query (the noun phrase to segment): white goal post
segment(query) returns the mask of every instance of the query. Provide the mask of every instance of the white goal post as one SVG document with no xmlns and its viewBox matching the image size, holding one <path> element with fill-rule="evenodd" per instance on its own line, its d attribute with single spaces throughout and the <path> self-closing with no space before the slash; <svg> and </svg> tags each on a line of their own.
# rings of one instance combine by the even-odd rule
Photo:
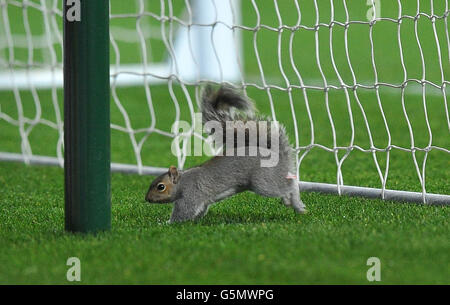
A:
<svg viewBox="0 0 450 305">
<path fill-rule="evenodd" d="M 238 0 L 163 0 L 159 1 L 133 0 L 128 8 L 123 1 L 110 0 L 111 95 L 113 103 L 123 118 L 123 124 L 111 123 L 112 130 L 126 134 L 136 164 L 111 163 L 112 171 L 156 175 L 167 170 L 159 164 L 147 164 L 142 158 L 142 149 L 152 134 L 178 140 L 181 152 L 177 157 L 178 167 L 183 168 L 186 161 L 185 147 L 192 137 L 205 138 L 193 128 L 184 134 L 158 128 L 155 123 L 158 119 L 155 114 L 156 103 L 150 89 L 167 84 L 167 97 L 175 111 L 175 121 L 181 120 L 181 102 L 173 88 L 177 86 L 184 96 L 187 114 L 193 121 L 200 86 L 208 82 L 230 84 L 247 92 L 252 89 L 265 93 L 273 120 L 281 118 L 274 92 L 282 92 L 287 98 L 293 129 L 292 137 L 296 151 L 301 190 L 440 205 L 450 205 L 450 195 L 429 193 L 426 189 L 426 169 L 428 155 L 435 150 L 450 158 L 450 123 L 448 105 L 450 75 L 449 1 L 427 1 L 414 1 L 414 10 L 405 8 L 405 0 L 392 1 L 395 8 L 383 13 L 383 0 L 365 0 L 356 5 L 353 0 L 307 1 L 291 0 L 291 15 L 287 19 L 279 1 L 270 2 L 273 20 L 267 23 L 263 8 L 269 1 L 249 1 L 246 7 L 252 9 L 252 24 L 244 19 L 243 2 Z M 62 0 L 0 0 L 0 122 L 20 135 L 20 151 L 0 150 L 0 161 L 17 161 L 29 164 L 64 165 L 63 120 L 59 94 L 63 85 Z M 392 150 L 410 153 L 421 192 L 393 190 L 387 188 Z M 380 184 L 378 188 L 345 185 L 342 171 L 343 164 L 353 152 L 370 155 Z M 336 183 L 303 181 L 300 167 L 313 150 L 320 150 L 334 157 L 336 168 Z M 388 24 L 393 30 L 399 77 L 391 81 L 383 81 L 383 70 L 377 56 L 380 45 L 375 39 L 378 24 Z M 125 99 L 117 94 L 117 88 L 138 87 L 146 93 L 144 105 L 150 112 L 149 126 L 142 128 L 133 127 Z M 389 119 L 383 107 L 384 95 L 392 91 L 401 111 L 398 115 L 406 122 L 409 146 L 397 144 L 391 136 Z M 36 125 L 57 130 L 58 136 L 52 155 L 34 154 L 30 138 Z M 422 102 L 427 139 L 419 146 L 404 98 L 412 93 Z M 324 103 L 323 111 L 328 119 L 331 143 L 323 144 L 311 110 L 311 92 L 317 92 Z M 344 100 L 349 142 L 344 147 L 338 140 L 337 123 L 329 104 L 334 91 Z M 439 136 L 448 139 L 435 143 L 436 136 L 427 111 L 427 100 L 433 96 L 441 100 L 444 120 Z M 367 42 L 367 74 L 359 68 L 361 60 L 349 45 L 356 36 Z M 298 61 L 303 51 L 297 48 L 298 36 L 305 40 L 301 42 L 308 45 L 315 68 L 300 68 Z M 369 145 L 361 146 L 355 140 L 355 109 L 357 109 Z M 429 55 L 421 38 L 421 24 L 429 21 L 429 31 L 435 54 Z M 373 128 L 375 115 L 386 135 L 387 145 L 379 146 Z M 369 112 L 364 100 L 367 94 L 373 94 L 376 113 Z M 52 105 L 53 119 L 42 116 L 42 103 Z M 427 56 L 433 56 L 434 71 L 429 74 Z M 306 114 L 301 120 L 296 116 L 299 103 Z M 259 39 L 266 36 L 276 37 L 267 46 Z M 303 130 L 309 130 L 308 144 L 300 139 Z M 409 46 L 414 46 L 414 60 L 407 56 Z M 274 57 L 264 55 L 266 47 L 274 49 Z M 341 50 L 336 49 L 335 35 L 341 38 Z M 134 52 L 124 50 L 130 45 L 137 46 Z M 277 69 L 278 77 L 272 77 L 271 69 Z M 251 49 L 252 58 L 246 58 L 247 49 Z M 410 73 L 414 63 L 419 73 Z M 381 152 L 385 161 L 378 159 Z M 324 63 L 324 52 L 328 63 Z"/>
</svg>

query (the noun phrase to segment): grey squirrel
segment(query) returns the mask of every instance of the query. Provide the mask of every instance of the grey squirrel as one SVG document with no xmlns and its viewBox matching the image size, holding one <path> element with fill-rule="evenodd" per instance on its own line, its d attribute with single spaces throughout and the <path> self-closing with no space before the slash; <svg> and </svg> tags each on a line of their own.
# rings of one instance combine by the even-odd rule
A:
<svg viewBox="0 0 450 305">
<path fill-rule="evenodd" d="M 281 197 L 284 204 L 293 208 L 297 213 L 305 213 L 306 209 L 300 198 L 299 189 L 296 177 L 291 174 L 295 171 L 294 149 L 290 146 L 284 127 L 280 126 L 277 130 L 275 141 L 267 141 L 266 145 L 257 141 L 256 145 L 261 151 L 268 150 L 272 153 L 277 153 L 277 163 L 271 167 L 262 167 L 261 162 L 266 158 L 262 153 L 241 155 L 235 153 L 240 148 L 249 149 L 250 136 L 249 129 L 245 130 L 245 141 L 239 145 L 235 139 L 230 148 L 225 143 L 225 150 L 233 153 L 220 156 L 216 156 L 199 166 L 184 170 L 178 170 L 175 166 L 171 166 L 167 172 L 154 179 L 149 188 L 145 198 L 149 203 L 174 203 L 170 223 L 196 219 L 205 215 L 210 205 L 240 192 L 248 190 L 267 197 Z M 208 85 L 202 95 L 201 107 L 203 122 L 214 121 L 219 123 L 225 129 L 224 136 L 230 132 L 236 133 L 240 127 L 234 122 L 255 122 L 257 127 L 263 122 L 267 122 L 261 117 L 257 116 L 252 102 L 242 94 L 228 86 L 223 86 L 215 91 Z M 258 129 L 261 134 L 257 139 L 266 139 L 270 132 L 271 126 L 264 129 Z"/>
</svg>

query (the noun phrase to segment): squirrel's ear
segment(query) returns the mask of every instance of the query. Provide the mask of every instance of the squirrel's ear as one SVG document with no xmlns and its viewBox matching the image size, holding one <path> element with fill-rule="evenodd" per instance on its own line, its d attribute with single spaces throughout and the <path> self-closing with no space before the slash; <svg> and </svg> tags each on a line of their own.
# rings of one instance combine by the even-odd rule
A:
<svg viewBox="0 0 450 305">
<path fill-rule="evenodd" d="M 179 174 L 177 168 L 174 166 L 170 166 L 169 169 L 168 174 L 170 178 L 172 183 L 176 184 L 178 180 Z"/>
</svg>

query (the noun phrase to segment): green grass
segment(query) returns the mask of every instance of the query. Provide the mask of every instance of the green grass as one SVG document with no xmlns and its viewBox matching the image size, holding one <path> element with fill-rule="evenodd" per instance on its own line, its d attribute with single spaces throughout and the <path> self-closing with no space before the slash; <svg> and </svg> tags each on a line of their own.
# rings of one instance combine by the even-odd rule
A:
<svg viewBox="0 0 450 305">
<path fill-rule="evenodd" d="M 301 194 L 309 210 L 307 215 L 296 215 L 276 200 L 243 193 L 212 207 L 206 217 L 196 222 L 168 226 L 171 205 L 148 205 L 142 200 L 152 177 L 112 174 L 112 231 L 94 236 L 73 235 L 64 232 L 64 207 L 63 174 L 61 169 L 0 162 L 0 283 L 66 283 L 66 258 L 74 256 L 81 258 L 83 283 L 233 284 L 336 283 L 366 283 L 367 259 L 373 256 L 380 257 L 382 266 L 382 283 L 432 283 L 449 284 L 449 207 L 436 207 L 314 194 Z M 299 138 L 296 143 L 294 123 L 287 92 L 276 89 L 265 91 L 249 86 L 245 90 L 263 114 L 271 115 L 270 96 L 278 120 L 286 125 L 292 144 L 302 146 L 309 145 L 314 131 L 314 143 L 333 147 L 333 138 L 323 90 L 306 90 L 314 126 L 311 130 L 302 90 L 292 89 L 292 97 Z M 373 27 L 375 59 L 380 82 L 399 84 L 403 79 L 397 37 L 397 23 L 382 20 Z M 179 103 L 181 118 L 190 122 L 188 99 L 192 100 L 195 110 L 197 88 L 188 85 L 186 93 L 175 83 L 172 88 L 166 85 L 150 85 L 156 128 L 169 132 L 176 117 L 175 106 L 169 93 L 171 88 Z M 401 90 L 382 87 L 379 93 L 393 144 L 407 148 L 412 145 L 407 122 L 402 108 Z M 368 25 L 354 24 L 349 27 L 349 51 L 358 81 L 368 84 L 375 82 L 370 53 L 369 29 Z M 294 33 L 293 56 L 306 84 L 312 84 L 321 78 L 317 65 L 314 32 L 302 29 Z M 286 88 L 278 62 L 278 32 L 263 28 L 256 32 L 256 44 L 266 78 L 270 84 Z M 421 189 L 411 153 L 393 149 L 390 155 L 387 188 L 416 191 Z M 342 167 L 345 184 L 381 187 L 381 183 L 371 154 L 353 150 Z M 337 170 L 334 154 L 315 148 L 308 153 L 300 167 L 302 180 L 335 183 Z M 439 91 L 427 85 L 426 106 L 434 146 L 450 147 L 444 99 Z M 132 129 L 147 128 L 152 124 L 144 87 L 117 88 L 118 97 L 129 115 Z M 426 189 L 430 192 L 450 195 L 449 176 L 450 160 L 446 152 L 432 150 L 426 157 Z M 411 122 L 415 146 L 425 148 L 430 141 L 422 97 L 414 92 L 419 88 L 411 83 L 406 87 L 405 108 Z M 374 90 L 357 89 L 357 93 L 368 119 L 375 147 L 387 147 L 389 139 Z M 328 94 L 329 105 L 337 135 L 336 146 L 348 146 L 352 135 L 346 98 L 343 91 L 331 89 Z M 144 165 L 167 167 L 178 162 L 170 152 L 171 138 L 152 133 L 143 145 L 141 155 Z M 440 84 L 440 70 L 431 22 L 423 16 L 418 21 L 418 33 L 426 62 L 426 79 Z M 408 78 L 421 79 L 423 73 L 412 20 L 404 19 L 402 25 L 402 41 Z M 34 154 L 56 156 L 57 130 L 40 123 L 34 125 L 24 124 Z M 37 112 L 31 92 L 24 90 L 19 92 L 25 117 L 57 121 L 51 90 L 38 90 L 42 113 Z M 242 34 L 246 77 L 251 82 L 262 84 L 254 47 L 255 31 L 239 30 Z M 129 135 L 112 129 L 112 161 L 137 164 Z M 321 66 L 329 84 L 339 84 L 331 64 L 329 45 L 330 29 L 322 26 L 319 31 L 319 55 Z M 344 81 L 351 84 L 352 80 L 345 56 L 343 27 L 335 26 L 333 30 L 333 47 L 336 63 Z M 355 127 L 355 145 L 369 150 L 370 143 L 362 112 L 351 90 L 349 100 Z M 21 152 L 21 139 L 18 127 L 0 119 L 0 151 Z M 292 85 L 299 83 L 289 60 L 288 44 L 291 33 L 287 28 L 281 35 L 281 64 Z M 17 120 L 19 112 L 13 91 L 0 91 L 0 112 Z M 273 2 L 257 2 L 262 24 L 277 28 L 278 22 Z M 443 19 L 437 19 L 436 23 L 443 61 L 444 79 L 449 79 L 450 67 L 448 63 Z M 298 17 L 292 1 L 278 1 L 283 23 L 294 27 Z M 139 44 L 119 43 L 122 63 L 135 62 L 140 53 Z M 314 2 L 301 0 L 302 25 L 311 26 L 315 23 Z M 24 33 L 21 9 L 8 6 L 11 28 L 16 33 Z M 256 27 L 256 13 L 250 1 L 242 1 L 243 25 Z M 354 20 L 365 20 L 365 1 L 351 2 L 350 17 Z M 36 10 L 28 8 L 32 33 L 40 34 L 42 19 Z M 165 54 L 162 42 L 152 38 L 152 59 L 161 60 Z M 396 18 L 397 3 L 382 2 L 382 17 Z M 111 121 L 124 127 L 125 121 L 116 104 L 111 100 Z M 113 2 L 113 12 L 134 11 L 131 2 L 117 1 Z M 320 1 L 320 22 L 328 23 L 330 18 L 328 1 Z M 112 26 L 135 28 L 137 19 L 113 19 Z M 17 63 L 27 63 L 28 50 L 16 48 L 14 58 Z M 414 15 L 416 9 L 414 1 L 404 1 L 403 14 Z M 208 157 L 187 157 L 185 167 L 202 163 Z M 341 2 L 336 4 L 336 20 L 343 22 L 345 17 Z M 383 172 L 386 167 L 386 152 L 375 154 Z M 148 2 L 146 9 L 159 14 L 159 2 Z M 435 0 L 435 14 L 442 15 L 444 6 Z M 420 170 L 425 154 L 419 151 L 415 153 Z M 62 115 L 62 90 L 57 90 L 56 97 Z M 157 21 L 143 16 L 142 21 L 157 27 Z M 10 58 L 8 49 L 0 49 L 0 58 Z M 42 51 L 36 50 L 33 60 L 42 61 Z M 421 10 L 430 13 L 429 3 L 422 2 Z M 179 2 L 175 2 L 174 13 L 181 14 Z M 146 134 L 138 133 L 135 138 L 139 140 Z"/>
<path fill-rule="evenodd" d="M 380 257 L 382 283 L 432 283 L 449 284 L 449 209 L 379 201 L 312 194 L 303 194 L 309 209 L 308 215 L 296 215 L 276 200 L 263 198 L 249 193 L 244 193 L 212 207 L 206 217 L 198 222 L 175 225 L 166 224 L 171 209 L 169 205 L 148 205 L 142 201 L 149 178 L 116 174 L 112 175 L 113 227 L 111 232 L 90 236 L 63 233 L 63 172 L 59 168 L 29 167 L 19 164 L 0 164 L 0 182 L 5 186 L 0 189 L 0 283 L 66 283 L 66 258 L 75 256 L 81 259 L 82 283 L 213 284 L 235 284 L 366 283 L 367 259 L 373 256 Z"/>
</svg>

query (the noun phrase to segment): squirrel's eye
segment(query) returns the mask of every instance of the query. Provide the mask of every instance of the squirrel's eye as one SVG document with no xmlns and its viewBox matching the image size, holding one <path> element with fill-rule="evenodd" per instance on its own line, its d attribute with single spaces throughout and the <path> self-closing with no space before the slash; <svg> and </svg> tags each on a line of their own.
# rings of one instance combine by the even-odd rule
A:
<svg viewBox="0 0 450 305">
<path fill-rule="evenodd" d="M 166 186 L 162 183 L 161 183 L 157 185 L 157 190 L 161 192 L 165 190 L 166 188 Z"/>
</svg>

